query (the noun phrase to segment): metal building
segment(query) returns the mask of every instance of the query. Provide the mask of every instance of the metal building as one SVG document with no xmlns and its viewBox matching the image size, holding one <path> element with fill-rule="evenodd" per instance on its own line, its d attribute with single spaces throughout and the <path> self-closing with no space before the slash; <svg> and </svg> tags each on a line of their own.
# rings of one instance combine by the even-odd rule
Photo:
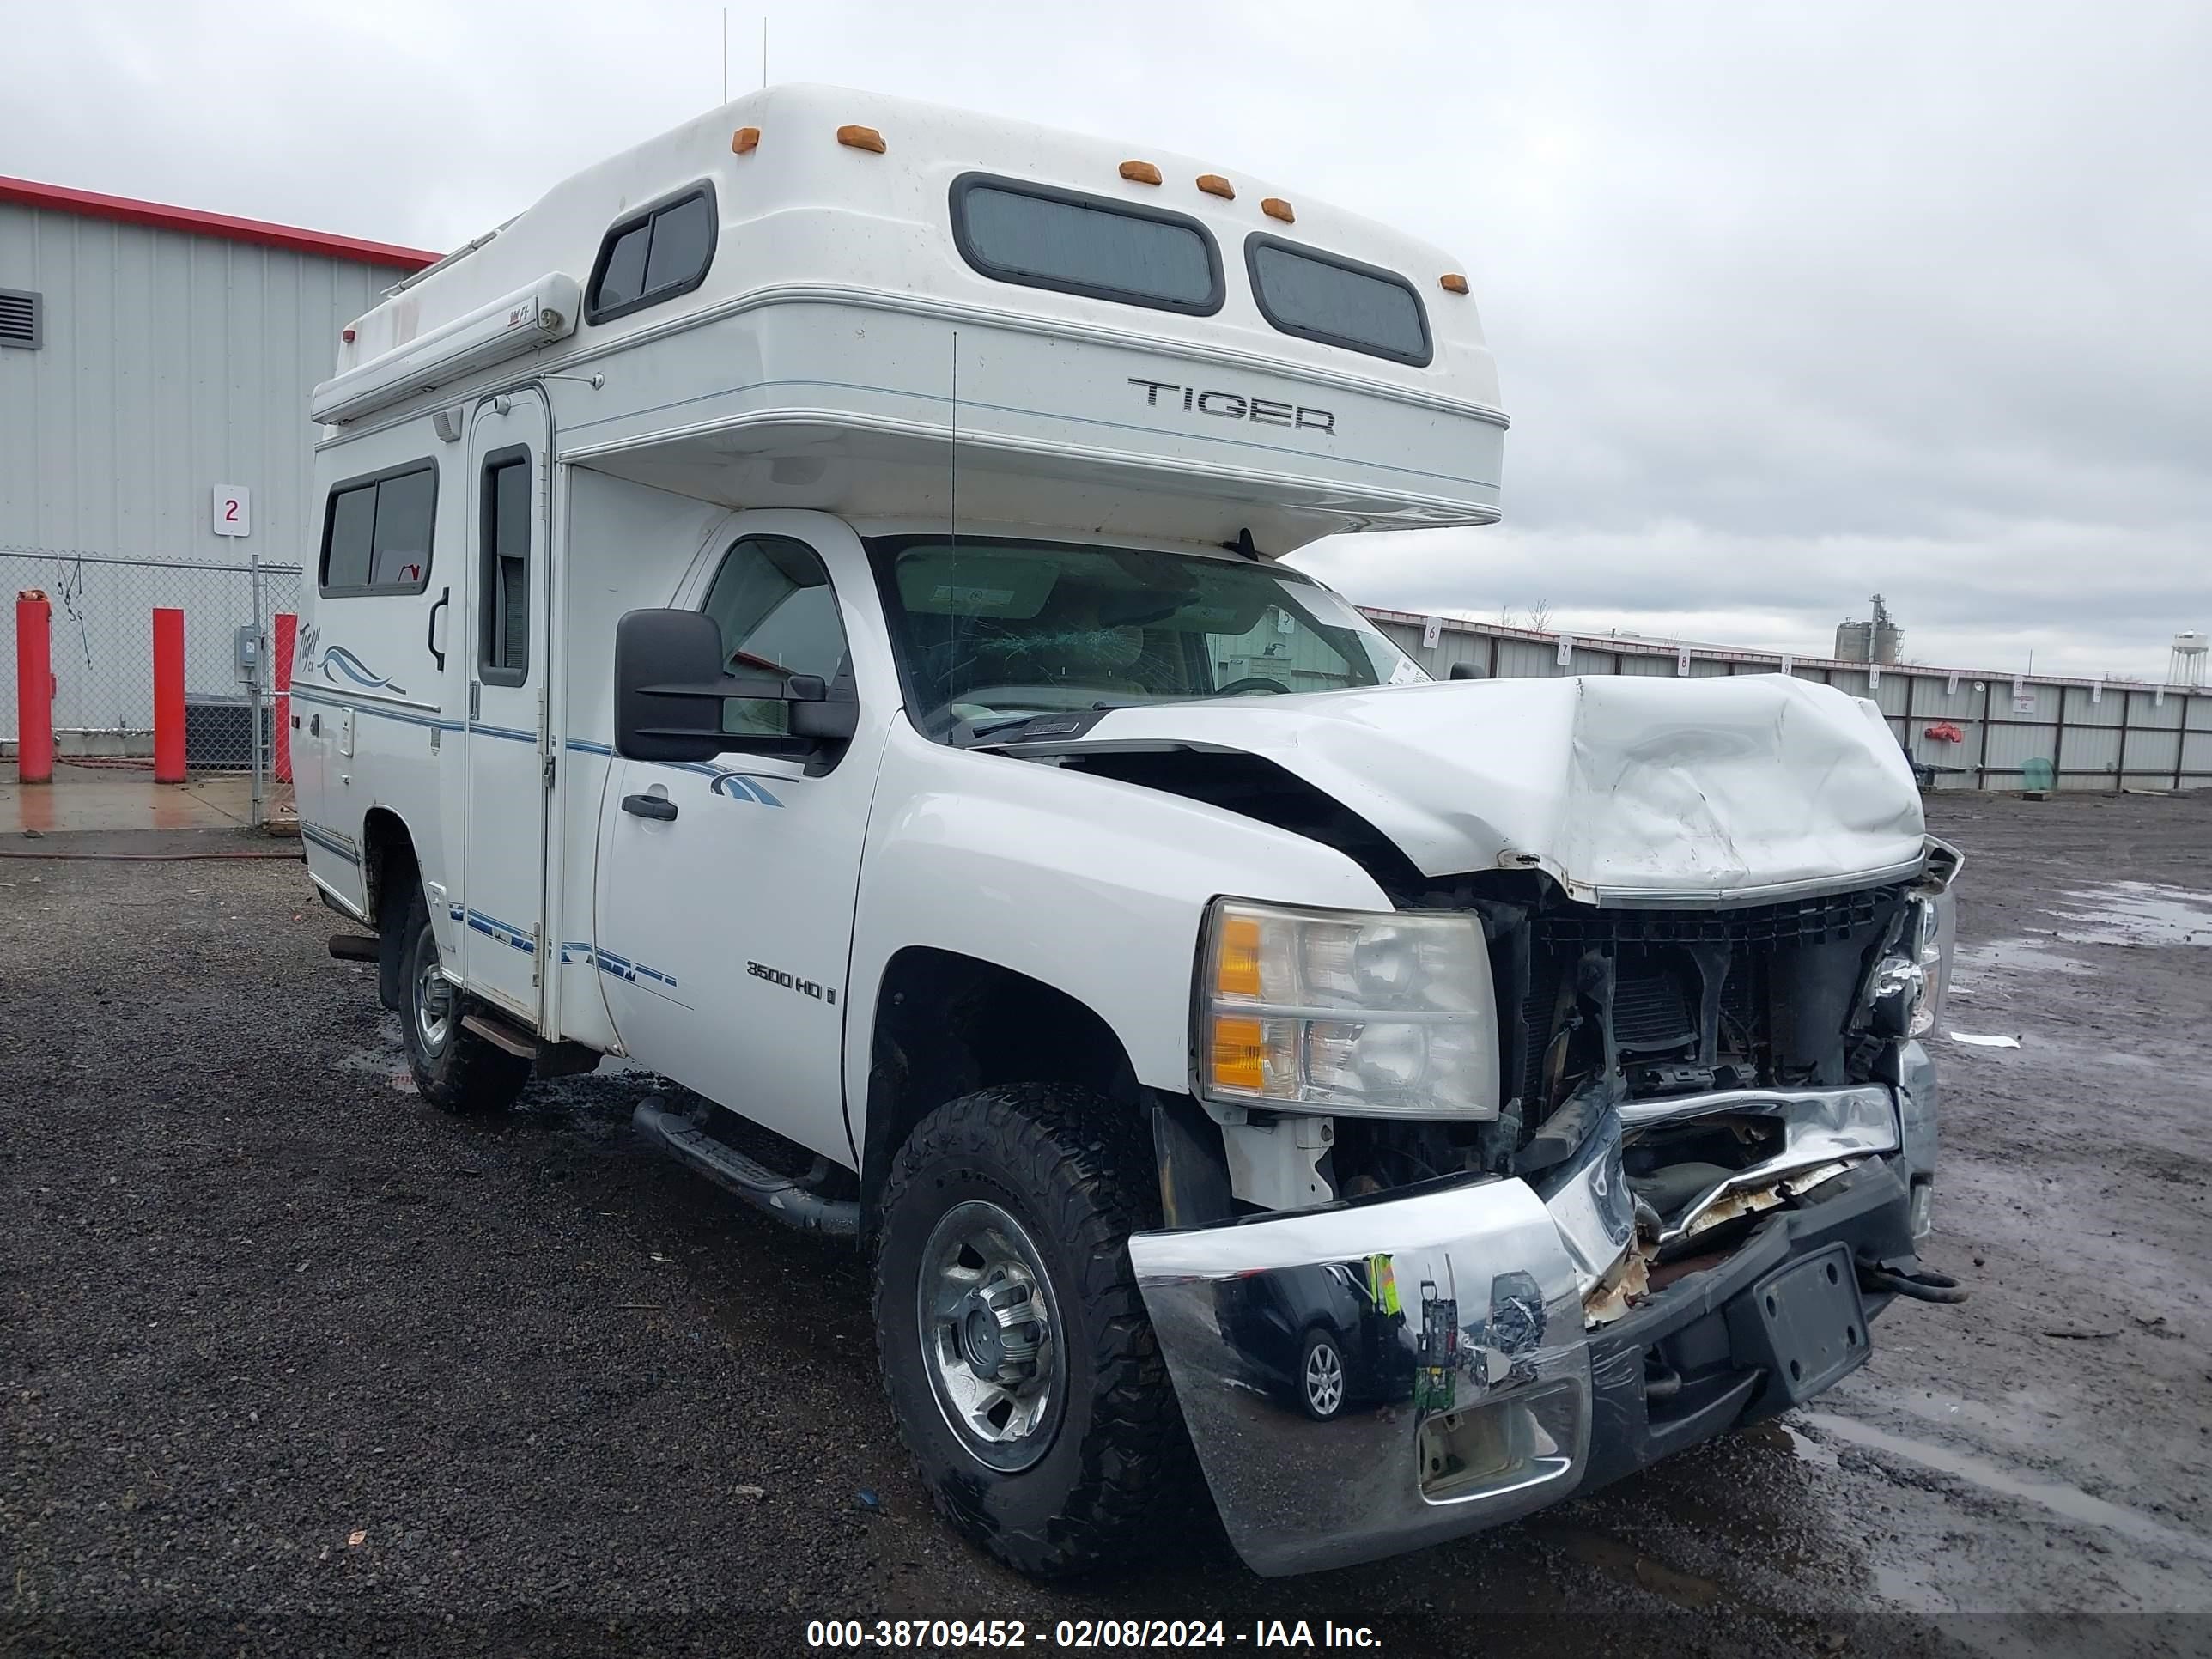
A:
<svg viewBox="0 0 2212 1659">
<path fill-rule="evenodd" d="M 332 371 L 341 331 L 404 275 L 434 260 L 426 251 L 9 178 L 0 178 L 0 599 L 32 586 L 55 593 L 56 726 L 115 740 L 127 751 L 150 721 L 150 678 L 145 666 L 152 606 L 185 610 L 188 691 L 211 699 L 235 693 L 231 630 L 253 617 L 245 567 L 301 563 L 319 526 L 308 498 L 315 428 L 307 416 L 310 388 Z M 14 686 L 13 630 L 0 629 L 0 686 Z M 0 696 L 0 738 L 13 736 L 14 698 Z"/>
<path fill-rule="evenodd" d="M 0 544 L 229 562 L 243 555 L 242 536 L 218 534 L 215 490 L 234 486 L 248 491 L 246 532 L 266 557 L 297 558 L 306 534 L 313 428 L 306 416 L 309 389 L 331 372 L 340 331 L 398 278 L 436 257 L 422 251 L 0 177 Z"/>
</svg>

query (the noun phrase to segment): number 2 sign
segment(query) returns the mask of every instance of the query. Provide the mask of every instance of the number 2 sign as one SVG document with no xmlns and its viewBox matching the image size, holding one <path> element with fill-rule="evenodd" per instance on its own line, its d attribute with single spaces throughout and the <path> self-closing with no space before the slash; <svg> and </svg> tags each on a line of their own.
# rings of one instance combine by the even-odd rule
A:
<svg viewBox="0 0 2212 1659">
<path fill-rule="evenodd" d="M 246 537 L 251 534 L 251 491 L 245 486 L 217 485 L 212 490 L 212 529 L 217 536 Z"/>
</svg>

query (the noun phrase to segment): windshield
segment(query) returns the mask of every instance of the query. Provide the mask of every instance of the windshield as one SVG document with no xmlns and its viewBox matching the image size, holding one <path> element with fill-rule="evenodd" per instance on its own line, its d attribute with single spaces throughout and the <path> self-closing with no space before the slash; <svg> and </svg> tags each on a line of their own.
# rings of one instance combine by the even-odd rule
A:
<svg viewBox="0 0 2212 1659">
<path fill-rule="evenodd" d="M 932 736 L 959 742 L 1046 714 L 1226 696 L 1279 695 L 1402 683 L 1427 678 L 1342 599 L 1301 575 L 1256 562 L 1094 545 L 963 538 L 876 538 L 869 544 L 916 722 Z"/>
</svg>

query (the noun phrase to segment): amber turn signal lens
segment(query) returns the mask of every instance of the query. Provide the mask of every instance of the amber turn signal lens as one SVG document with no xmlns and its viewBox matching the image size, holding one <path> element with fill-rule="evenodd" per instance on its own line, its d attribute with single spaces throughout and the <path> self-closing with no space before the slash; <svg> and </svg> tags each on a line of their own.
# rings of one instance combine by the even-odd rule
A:
<svg viewBox="0 0 2212 1659">
<path fill-rule="evenodd" d="M 1294 213 L 1290 204 L 1282 198 L 1268 198 L 1263 199 L 1261 204 L 1263 214 L 1285 223 L 1294 222 Z"/>
<path fill-rule="evenodd" d="M 1227 179 L 1217 174 L 1200 174 L 1196 180 L 1197 187 L 1203 192 L 1226 199 L 1235 199 L 1235 188 Z"/>
<path fill-rule="evenodd" d="M 737 129 L 733 133 L 731 148 L 733 154 L 744 155 L 751 153 L 757 146 L 760 136 L 759 129 L 751 125 Z"/>
<path fill-rule="evenodd" d="M 1157 186 L 1163 183 L 1163 176 L 1158 167 L 1146 161 L 1132 160 L 1122 162 L 1119 168 L 1119 176 L 1127 180 Z"/>
<path fill-rule="evenodd" d="M 1261 927 L 1256 917 L 1231 915 L 1223 919 L 1217 963 L 1215 991 L 1218 995 L 1259 999 L 1261 988 L 1259 957 Z"/>
<path fill-rule="evenodd" d="M 838 127 L 836 134 L 837 141 L 841 145 L 878 154 L 884 153 L 886 149 L 884 140 L 877 130 L 865 125 L 848 125 Z"/>
<path fill-rule="evenodd" d="M 1262 1023 L 1257 1019 L 1218 1016 L 1213 1020 L 1211 1076 L 1215 1086 L 1258 1092 L 1265 1088 L 1265 1036 Z"/>
<path fill-rule="evenodd" d="M 1465 276 L 1455 273 L 1448 273 L 1440 277 L 1440 287 L 1451 293 L 1464 295 L 1469 293 L 1469 285 Z"/>
</svg>

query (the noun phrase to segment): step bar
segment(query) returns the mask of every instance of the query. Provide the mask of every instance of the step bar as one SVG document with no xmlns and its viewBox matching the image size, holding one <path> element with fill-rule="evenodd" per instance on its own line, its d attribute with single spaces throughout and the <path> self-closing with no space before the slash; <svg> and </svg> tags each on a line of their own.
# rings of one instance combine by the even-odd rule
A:
<svg viewBox="0 0 2212 1659">
<path fill-rule="evenodd" d="M 634 1130 L 648 1146 L 697 1173 L 771 1217 L 795 1228 L 842 1237 L 858 1237 L 860 1207 L 857 1200 L 826 1199 L 796 1177 L 781 1175 L 708 1133 L 690 1119 L 672 1109 L 660 1096 L 649 1096 L 636 1106 L 632 1121 Z"/>
</svg>

